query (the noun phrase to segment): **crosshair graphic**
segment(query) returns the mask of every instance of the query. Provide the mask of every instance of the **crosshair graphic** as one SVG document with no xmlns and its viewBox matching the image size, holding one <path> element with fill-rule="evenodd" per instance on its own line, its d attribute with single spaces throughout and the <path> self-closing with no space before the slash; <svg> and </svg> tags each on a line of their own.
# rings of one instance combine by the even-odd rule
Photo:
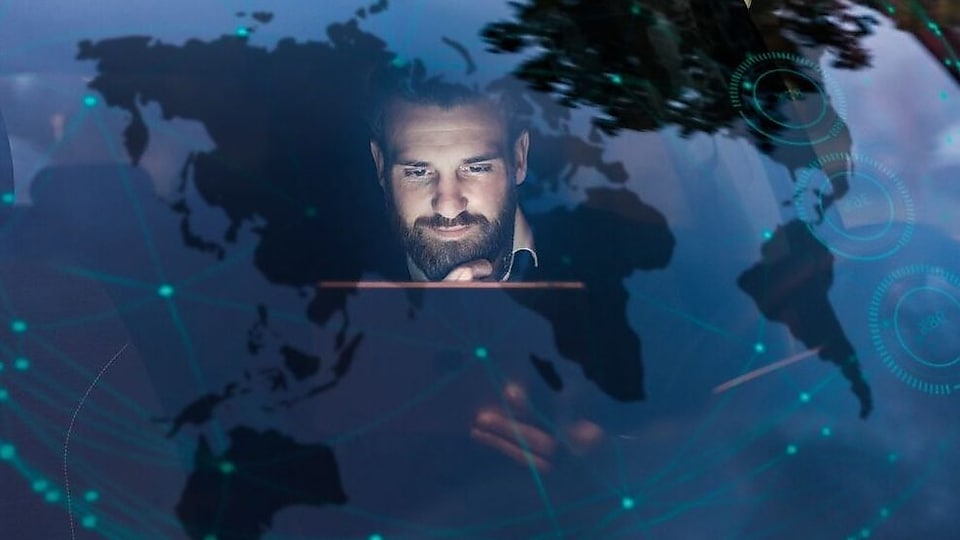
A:
<svg viewBox="0 0 960 540">
<path fill-rule="evenodd" d="M 757 55 L 750 55 L 734 72 L 729 83 L 729 93 L 732 104 L 750 128 L 776 143 L 784 145 L 799 146 L 819 144 L 839 134 L 843 128 L 846 104 L 842 93 L 817 64 L 797 54 L 778 52 L 770 52 Z"/>
<path fill-rule="evenodd" d="M 874 160 L 863 156 L 840 153 L 824 155 L 797 175 L 797 193 L 794 202 L 798 217 L 805 222 L 812 235 L 835 255 L 858 260 L 879 260 L 890 256 L 908 243 L 913 234 L 916 219 L 914 204 L 902 180 L 891 170 Z"/>
<path fill-rule="evenodd" d="M 934 395 L 949 395 L 960 390 L 960 276 L 939 267 L 924 265 L 912 265 L 894 272 L 882 281 L 875 292 L 869 310 L 869 324 L 873 342 L 884 363 L 899 378 L 914 388 Z"/>
</svg>

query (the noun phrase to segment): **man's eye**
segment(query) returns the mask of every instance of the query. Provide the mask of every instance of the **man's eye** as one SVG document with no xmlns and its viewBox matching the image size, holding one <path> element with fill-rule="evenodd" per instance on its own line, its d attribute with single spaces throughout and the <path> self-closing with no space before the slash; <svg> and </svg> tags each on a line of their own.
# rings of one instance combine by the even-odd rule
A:
<svg viewBox="0 0 960 540">
<path fill-rule="evenodd" d="M 409 169 L 404 169 L 403 173 L 405 177 L 418 178 L 422 178 L 427 176 L 428 172 L 427 168 L 407 168 Z"/>
<path fill-rule="evenodd" d="M 472 174 L 476 174 L 490 172 L 493 167 L 489 164 L 472 164 L 465 167 L 466 171 Z"/>
</svg>

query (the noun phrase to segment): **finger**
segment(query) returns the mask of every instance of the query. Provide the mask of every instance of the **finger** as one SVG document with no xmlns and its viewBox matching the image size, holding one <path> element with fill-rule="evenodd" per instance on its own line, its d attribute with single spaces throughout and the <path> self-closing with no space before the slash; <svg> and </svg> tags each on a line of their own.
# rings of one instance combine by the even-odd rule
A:
<svg viewBox="0 0 960 540">
<path fill-rule="evenodd" d="M 492 264 L 486 260 L 481 259 L 466 263 L 457 267 L 448 274 L 443 281 L 469 281 L 481 279 L 491 275 L 493 271 Z"/>
<path fill-rule="evenodd" d="M 569 439 L 572 452 L 577 455 L 583 455 L 598 444 L 603 437 L 604 433 L 601 427 L 594 423 L 586 420 L 581 420 L 569 426 L 566 431 Z"/>
<path fill-rule="evenodd" d="M 548 456 L 555 452 L 557 443 L 552 436 L 533 426 L 512 420 L 499 411 L 487 410 L 478 414 L 475 427 L 479 428 L 526 447 L 535 453 Z"/>
<path fill-rule="evenodd" d="M 505 385 L 503 394 L 510 406 L 519 411 L 527 412 L 528 408 L 528 405 L 526 392 L 522 386 L 516 382 L 510 381 Z"/>
<path fill-rule="evenodd" d="M 489 260 L 481 259 L 467 264 L 466 267 L 468 271 L 470 280 L 476 280 L 485 278 L 491 276 L 493 272 L 493 267 Z"/>
<path fill-rule="evenodd" d="M 471 431 L 471 437 L 478 441 L 495 449 L 506 455 L 521 465 L 528 465 L 532 464 L 540 472 L 549 472 L 552 465 L 541 457 L 530 452 L 526 452 L 520 447 L 498 436 L 481 429 L 473 428 Z"/>
</svg>

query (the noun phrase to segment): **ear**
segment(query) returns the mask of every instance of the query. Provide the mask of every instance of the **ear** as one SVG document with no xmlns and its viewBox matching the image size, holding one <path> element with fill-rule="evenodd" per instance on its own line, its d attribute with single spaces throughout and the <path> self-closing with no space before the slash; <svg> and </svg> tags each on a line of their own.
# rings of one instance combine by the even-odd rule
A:
<svg viewBox="0 0 960 540">
<path fill-rule="evenodd" d="M 384 162 L 384 158 L 382 150 L 375 141 L 371 140 L 370 143 L 370 149 L 373 160 L 377 170 L 378 181 L 382 189 L 385 189 Z"/>
<path fill-rule="evenodd" d="M 523 183 L 526 177 L 528 165 L 527 159 L 529 146 L 529 132 L 524 129 L 514 144 L 514 161 L 516 169 L 516 184 L 518 185 Z"/>
</svg>

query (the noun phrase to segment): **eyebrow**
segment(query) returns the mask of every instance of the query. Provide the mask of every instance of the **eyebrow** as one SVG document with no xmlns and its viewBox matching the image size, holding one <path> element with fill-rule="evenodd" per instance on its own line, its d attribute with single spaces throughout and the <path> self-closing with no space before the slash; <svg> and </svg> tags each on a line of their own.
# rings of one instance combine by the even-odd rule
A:
<svg viewBox="0 0 960 540">
<path fill-rule="evenodd" d="M 469 158 L 463 161 L 463 164 L 472 164 L 497 159 L 501 157 L 501 154 L 498 152 L 493 152 L 484 154 Z"/>
<path fill-rule="evenodd" d="M 498 152 L 490 152 L 492 153 L 483 154 L 468 158 L 462 161 L 462 164 L 473 164 L 492 160 L 501 158 L 501 154 Z M 423 161 L 401 161 L 396 164 L 407 167 L 425 168 L 430 166 L 430 163 Z"/>
</svg>

